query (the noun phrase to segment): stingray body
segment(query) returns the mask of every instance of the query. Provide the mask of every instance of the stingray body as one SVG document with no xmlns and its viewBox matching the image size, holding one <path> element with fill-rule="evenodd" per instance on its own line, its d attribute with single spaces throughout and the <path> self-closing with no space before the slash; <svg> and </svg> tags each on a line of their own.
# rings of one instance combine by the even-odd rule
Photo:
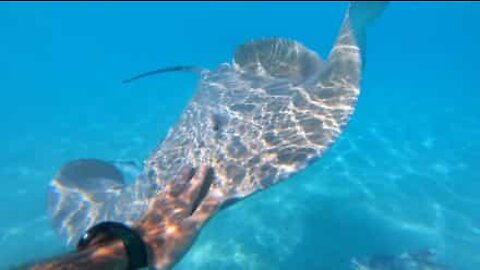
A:
<svg viewBox="0 0 480 270">
<path fill-rule="evenodd" d="M 196 93 L 166 137 L 145 161 L 143 170 L 139 170 L 136 181 L 127 185 L 121 176 L 125 167 L 114 163 L 91 160 L 76 161 L 76 166 L 69 164 L 62 168 L 50 185 L 48 210 L 53 226 L 67 243 L 74 243 L 87 228 L 101 221 L 115 221 L 132 224 L 144 213 L 150 199 L 154 196 L 186 166 L 198 167 L 205 164 L 211 168 L 211 185 L 201 199 L 210 197 L 226 203 L 236 201 L 275 184 L 319 159 L 344 129 L 353 112 L 359 96 L 366 28 L 383 12 L 386 2 L 355 2 L 350 4 L 343 21 L 340 32 L 327 60 L 323 60 L 313 51 L 296 41 L 278 38 L 251 41 L 237 48 L 232 63 L 223 63 L 213 70 L 202 70 Z"/>
</svg>

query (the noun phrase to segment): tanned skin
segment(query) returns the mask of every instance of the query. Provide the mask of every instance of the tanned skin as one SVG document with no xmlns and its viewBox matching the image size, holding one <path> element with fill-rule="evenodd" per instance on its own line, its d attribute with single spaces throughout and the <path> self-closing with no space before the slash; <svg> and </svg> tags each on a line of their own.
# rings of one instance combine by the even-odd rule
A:
<svg viewBox="0 0 480 270">
<path fill-rule="evenodd" d="M 201 191 L 210 188 L 208 181 L 209 170 L 206 166 L 195 170 L 188 168 L 183 169 L 178 178 L 171 182 L 149 203 L 149 208 L 143 217 L 132 227 L 142 238 L 147 247 L 149 268 L 154 269 L 170 269 L 189 249 L 203 224 L 218 210 L 222 203 L 217 197 L 209 196 L 212 190 L 206 195 Z M 20 269 L 43 270 L 57 270 L 61 269 L 70 270 L 85 269 L 98 270 L 103 269 L 122 270 L 127 269 L 129 263 L 124 246 L 121 240 L 112 240 L 111 242 L 95 245 L 87 249 L 23 267 Z"/>
</svg>

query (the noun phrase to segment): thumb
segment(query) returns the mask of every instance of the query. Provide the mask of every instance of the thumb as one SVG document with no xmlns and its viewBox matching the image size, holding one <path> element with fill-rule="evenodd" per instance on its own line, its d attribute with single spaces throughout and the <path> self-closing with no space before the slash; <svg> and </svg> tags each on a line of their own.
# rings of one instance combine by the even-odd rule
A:
<svg viewBox="0 0 480 270">
<path fill-rule="evenodd" d="M 204 224 L 207 221 L 220 209 L 225 200 L 224 196 L 216 189 L 211 189 L 208 194 L 205 198 L 199 205 L 196 210 L 192 214 L 192 215 L 184 220 L 184 225 L 194 230 L 199 230 Z"/>
</svg>

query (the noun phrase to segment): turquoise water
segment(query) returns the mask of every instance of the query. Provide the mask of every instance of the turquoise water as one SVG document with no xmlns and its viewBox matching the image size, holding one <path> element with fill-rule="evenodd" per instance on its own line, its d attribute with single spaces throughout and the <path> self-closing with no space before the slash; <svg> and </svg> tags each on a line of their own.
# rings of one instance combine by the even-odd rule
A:
<svg viewBox="0 0 480 270">
<path fill-rule="evenodd" d="M 208 223 L 195 244 L 175 269 L 350 269 L 350 258 L 375 254 L 398 254 L 404 251 L 431 248 L 439 251 L 439 260 L 454 269 L 480 269 L 480 172 L 480 116 L 479 72 L 480 4 L 472 2 L 453 3 L 392 3 L 369 33 L 367 59 L 361 97 L 351 122 L 339 140 L 321 160 L 287 181 L 243 201 L 220 213 Z M 193 64 L 212 68 L 222 62 L 229 61 L 236 46 L 250 39 L 273 36 L 296 39 L 325 57 L 335 38 L 347 3 L 213 3 L 0 3 L 0 84 L 1 89 L 0 178 L 4 182 L 0 194 L 0 268 L 57 254 L 66 249 L 50 228 L 46 213 L 46 187 L 58 168 L 66 161 L 83 157 L 141 161 L 160 141 L 177 118 L 195 90 L 196 75 L 179 73 L 154 77 L 126 86 L 120 80 L 142 71 L 168 65 Z"/>
</svg>

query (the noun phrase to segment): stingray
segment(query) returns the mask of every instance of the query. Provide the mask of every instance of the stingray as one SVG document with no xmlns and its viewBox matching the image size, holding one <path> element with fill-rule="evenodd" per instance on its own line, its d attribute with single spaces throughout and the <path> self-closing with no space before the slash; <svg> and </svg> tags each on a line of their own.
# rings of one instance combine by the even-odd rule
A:
<svg viewBox="0 0 480 270">
<path fill-rule="evenodd" d="M 198 167 L 206 164 L 210 169 L 209 183 L 202 191 L 197 200 L 201 201 L 207 198 L 224 201 L 224 205 L 230 205 L 271 186 L 306 168 L 323 155 L 341 134 L 352 115 L 358 100 L 365 54 L 365 31 L 386 7 L 385 2 L 353 2 L 349 6 L 337 38 L 326 60 L 322 59 L 317 53 L 296 41 L 282 38 L 269 38 L 250 41 L 238 47 L 231 62 L 221 64 L 213 70 L 179 66 L 143 73 L 124 82 L 129 82 L 158 73 L 169 71 L 195 71 L 199 73 L 198 89 L 175 124 L 163 140 L 144 161 L 143 168 L 136 169 L 133 164 L 87 159 L 72 161 L 60 169 L 49 186 L 48 197 L 48 213 L 51 218 L 53 227 L 67 244 L 75 243 L 89 227 L 103 221 L 115 221 L 131 225 L 145 213 L 150 200 L 169 184 L 185 166 Z M 135 178 L 133 183 L 128 183 L 126 173 Z"/>
</svg>

